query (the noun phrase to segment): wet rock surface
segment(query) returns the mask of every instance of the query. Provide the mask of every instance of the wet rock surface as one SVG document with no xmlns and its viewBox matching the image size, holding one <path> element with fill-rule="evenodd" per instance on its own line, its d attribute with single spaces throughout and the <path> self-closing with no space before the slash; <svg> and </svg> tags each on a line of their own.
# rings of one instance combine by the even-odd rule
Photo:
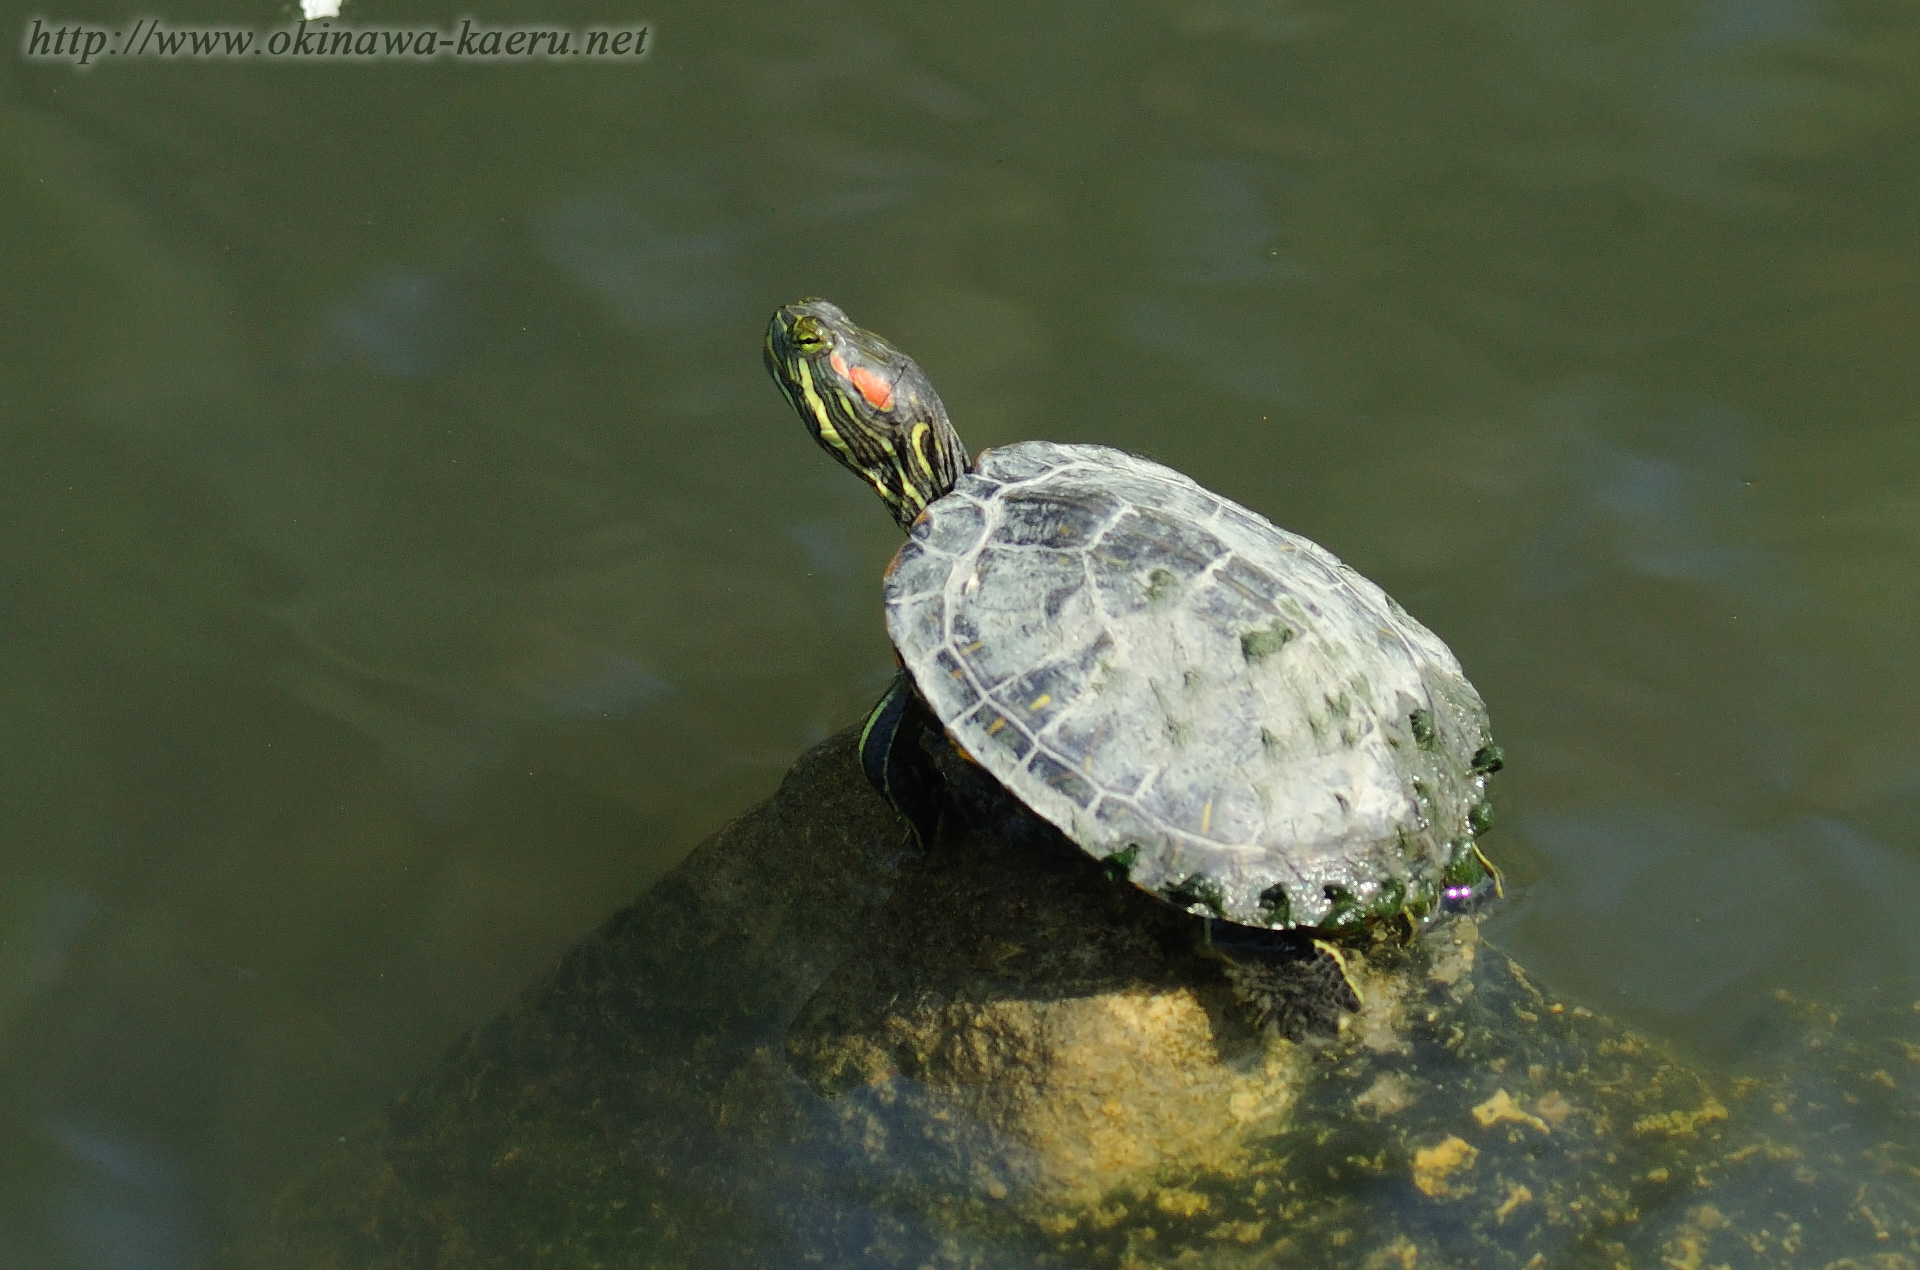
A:
<svg viewBox="0 0 1920 1270">
<path fill-rule="evenodd" d="M 921 1123 L 951 1152 L 950 1177 L 1023 1210 L 1095 1202 L 1118 1185 L 1149 1181 L 1165 1168 L 1220 1170 L 1237 1161 L 1249 1137 L 1280 1126 L 1305 1069 L 1296 1047 L 1269 1044 L 1234 997 L 1221 960 L 1202 951 L 1199 923 L 1125 883 L 1114 882 L 1085 854 L 1051 833 L 990 836 L 962 833 L 907 864 L 862 953 L 836 969 L 805 1004 L 787 1031 L 786 1052 L 791 1068 L 813 1090 L 836 1102 L 848 1126 L 883 1135 L 889 1124 Z"/>
<path fill-rule="evenodd" d="M 904 828 L 866 787 L 847 733 L 803 756 L 776 795 L 727 828 L 570 954 L 551 977 L 467 1040 L 378 1124 L 346 1141 L 283 1197 L 266 1240 L 227 1252 L 227 1264 L 283 1267 L 1276 1265 L 1411 1267 L 1419 1264 L 1920 1267 L 1920 1010 L 1889 1004 L 1910 1025 L 1861 1028 L 1821 1008 L 1783 1000 L 1778 1027 L 1791 1056 L 1780 1070 L 1747 1079 L 1709 1078 L 1608 1019 L 1550 993 L 1458 919 L 1407 948 L 1381 942 L 1355 970 L 1366 1004 L 1335 1036 L 1299 1044 L 1253 1030 L 1183 917 L 1106 878 L 1083 856 L 975 842 L 972 848 L 908 854 Z M 1916 1131 L 1902 1141 L 1872 1141 L 1855 1127 L 1861 1108 Z"/>
</svg>

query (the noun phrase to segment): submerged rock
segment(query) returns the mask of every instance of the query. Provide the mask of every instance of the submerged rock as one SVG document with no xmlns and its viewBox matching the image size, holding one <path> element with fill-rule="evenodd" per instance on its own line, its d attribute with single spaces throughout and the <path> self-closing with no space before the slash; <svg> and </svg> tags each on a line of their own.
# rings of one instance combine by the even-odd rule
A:
<svg viewBox="0 0 1920 1270">
<path fill-rule="evenodd" d="M 1051 836 L 996 841 L 969 835 L 907 863 L 865 946 L 824 981 L 789 1026 L 784 1046 L 792 1071 L 837 1107 L 843 1127 L 858 1141 L 887 1143 L 890 1128 L 920 1124 L 925 1138 L 945 1146 L 947 1183 L 1019 1207 L 1092 1204 L 1119 1185 L 1148 1181 L 1163 1169 L 1222 1171 L 1234 1167 L 1249 1136 L 1278 1129 L 1305 1073 L 1301 1051 L 1290 1045 L 1270 1045 L 1247 1025 L 1218 962 L 1196 947 L 1200 925 L 1127 884 L 1112 882 L 1086 854 Z M 876 1169 L 888 1167 L 886 1146 L 867 1154 Z"/>
<path fill-rule="evenodd" d="M 1671 1264 L 1920 1266 L 1920 1164 L 1912 1139 L 1883 1140 L 1871 1126 L 1920 1124 L 1920 1044 L 1845 1039 L 1834 1015 L 1782 1006 L 1808 1057 L 1777 1078 L 1715 1081 L 1586 1008 L 1557 1000 L 1459 919 L 1406 948 L 1381 943 L 1355 971 L 1366 1003 L 1333 1037 L 1299 1044 L 1250 1029 L 1218 961 L 1196 946 L 1190 920 L 1102 874 L 1082 853 L 978 839 L 911 856 L 904 828 L 866 786 L 847 733 L 803 756 L 776 795 L 713 837 L 672 874 L 571 952 L 552 977 L 462 1044 L 379 1124 L 350 1140 L 280 1201 L 268 1238 L 228 1253 L 229 1264 L 287 1267 L 758 1266 L 1410 1266 L 1447 1260 L 1494 1266 Z"/>
</svg>

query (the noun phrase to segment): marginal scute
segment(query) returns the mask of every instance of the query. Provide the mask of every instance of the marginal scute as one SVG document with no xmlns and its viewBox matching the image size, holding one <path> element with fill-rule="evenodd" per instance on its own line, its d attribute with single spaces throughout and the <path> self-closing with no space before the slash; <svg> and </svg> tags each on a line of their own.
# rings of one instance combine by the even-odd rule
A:
<svg viewBox="0 0 1920 1270">
<path fill-rule="evenodd" d="M 1011 718 L 1018 720 L 1023 730 L 1039 733 L 1076 698 L 1083 679 L 1072 665 L 1052 664 L 1035 668 L 996 691 L 994 697 Z"/>
<path fill-rule="evenodd" d="M 989 700 L 950 726 L 964 750 L 997 774 L 1002 767 L 1015 768 L 1033 748 L 1032 739 L 1009 713 Z"/>
<path fill-rule="evenodd" d="M 980 695 L 959 659 L 948 649 L 939 647 L 932 660 L 930 674 L 922 676 L 917 680 L 923 696 L 941 717 L 949 718 L 961 716 L 978 701 Z"/>
<path fill-rule="evenodd" d="M 1142 850 L 1142 841 L 1155 832 L 1154 823 L 1123 798 L 1109 794 L 1101 799 L 1095 810 L 1095 821 L 1105 831 L 1101 836 L 1104 840 L 1124 844 L 1118 850 L 1132 852 L 1128 857 L 1129 868 L 1137 863 Z"/>
<path fill-rule="evenodd" d="M 1042 749 L 1028 761 L 1027 769 L 1032 776 L 1068 799 L 1079 807 L 1087 807 L 1099 793 L 1092 784 L 1069 767 Z"/>
<path fill-rule="evenodd" d="M 913 531 L 929 548 L 886 580 L 888 627 L 905 665 L 955 741 L 1016 796 L 1098 859 L 1121 860 L 1135 884 L 1247 926 L 1339 926 L 1428 901 L 1463 862 L 1486 819 L 1484 777 L 1498 762 L 1481 701 L 1446 646 L 1371 583 L 1323 549 L 1153 463 L 1106 447 L 1027 442 L 988 452 Z"/>
<path fill-rule="evenodd" d="M 902 626 L 912 625 L 929 644 L 937 644 L 943 641 L 945 615 L 941 596 L 937 594 L 924 594 L 904 600 L 899 610 Z"/>
<path fill-rule="evenodd" d="M 917 541 L 909 540 L 896 554 L 887 572 L 887 585 L 890 594 L 898 594 L 903 600 L 918 596 L 939 594 L 951 569 L 950 558 L 928 551 Z"/>
</svg>

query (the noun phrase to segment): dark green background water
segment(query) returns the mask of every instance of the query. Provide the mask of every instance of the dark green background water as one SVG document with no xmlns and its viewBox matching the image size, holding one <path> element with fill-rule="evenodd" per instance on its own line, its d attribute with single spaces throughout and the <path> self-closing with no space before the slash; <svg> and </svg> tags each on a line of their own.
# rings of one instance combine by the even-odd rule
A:
<svg viewBox="0 0 1920 1270">
<path fill-rule="evenodd" d="M 1766 1066 L 1781 988 L 1847 1005 L 1920 999 L 1920 238 L 1920 18 L 1909 6 L 1820 0 L 1665 0 L 1579 7 L 1539 0 L 1332 4 L 1205 0 L 1059 5 L 657 3 L 478 6 L 484 21 L 653 22 L 654 55 L 616 66 L 53 64 L 0 60 L 0 1264 L 50 1267 L 192 1267 L 322 1145 L 363 1121 L 568 944 L 772 785 L 800 749 L 857 717 L 890 673 L 876 578 L 898 535 L 876 500 L 814 448 L 759 367 L 766 312 L 799 295 L 825 294 L 923 359 L 974 448 L 1032 436 L 1107 442 L 1152 455 L 1333 548 L 1449 640 L 1484 693 L 1509 756 L 1491 849 L 1521 896 L 1495 932 L 1539 977 L 1725 1071 Z M 354 0 L 350 23 L 452 24 L 466 11 L 397 0 Z M 288 9 L 177 0 L 164 19 L 277 25 Z M 38 13 L 114 23 L 151 11 L 88 4 Z"/>
</svg>

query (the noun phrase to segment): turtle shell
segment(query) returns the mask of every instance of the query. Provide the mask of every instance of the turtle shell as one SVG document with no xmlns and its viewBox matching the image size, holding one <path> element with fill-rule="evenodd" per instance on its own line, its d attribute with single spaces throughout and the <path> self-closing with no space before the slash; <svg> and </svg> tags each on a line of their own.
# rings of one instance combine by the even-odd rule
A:
<svg viewBox="0 0 1920 1270">
<path fill-rule="evenodd" d="M 1027 442 L 983 453 L 972 470 L 918 519 L 887 573 L 885 600 L 887 628 L 915 684 L 954 742 L 1036 813 L 1143 887 L 1184 908 L 1252 926 L 1342 929 L 1401 908 L 1432 909 L 1451 867 L 1466 858 L 1483 814 L 1486 709 L 1448 648 L 1374 584 L 1319 547 L 1164 466 L 1104 446 Z"/>
</svg>

